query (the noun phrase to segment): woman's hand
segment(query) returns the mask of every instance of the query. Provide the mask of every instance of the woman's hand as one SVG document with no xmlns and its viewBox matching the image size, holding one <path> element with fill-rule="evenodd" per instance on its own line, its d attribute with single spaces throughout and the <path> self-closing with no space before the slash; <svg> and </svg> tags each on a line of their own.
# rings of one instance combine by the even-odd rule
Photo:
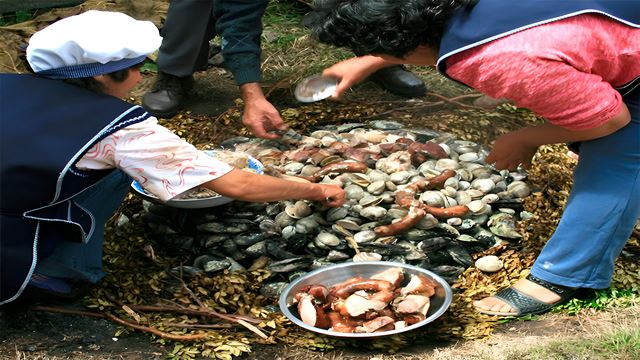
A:
<svg viewBox="0 0 640 360">
<path fill-rule="evenodd" d="M 324 76 L 333 77 L 339 80 L 339 82 L 333 95 L 331 98 L 335 100 L 340 98 L 349 88 L 365 80 L 369 75 L 382 68 L 393 65 L 393 63 L 389 63 L 382 59 L 382 58 L 371 55 L 365 55 L 367 56 L 356 57 L 341 61 L 324 70 L 322 74 Z"/>
<path fill-rule="evenodd" d="M 490 153 L 485 160 L 486 164 L 491 164 L 495 163 L 495 167 L 499 170 L 503 169 L 514 170 L 520 166 L 527 169 L 531 166 L 532 159 L 537 150 L 537 146 L 529 145 L 526 140 L 521 138 L 517 132 L 511 132 L 497 138 Z"/>
<path fill-rule="evenodd" d="M 233 169 L 226 174 L 208 182 L 202 185 L 224 196 L 244 201 L 257 202 L 267 202 L 287 200 L 302 199 L 320 202 L 327 206 L 336 207 L 344 204 L 346 197 L 346 193 L 340 186 L 332 184 L 320 184 L 312 183 L 306 180 L 298 181 L 294 181 L 278 178 L 273 176 L 257 174 L 250 172 L 237 169 Z"/>
<path fill-rule="evenodd" d="M 324 198 L 320 201 L 325 205 L 331 207 L 338 207 L 343 205 L 345 201 L 346 197 L 346 193 L 341 187 L 337 185 L 327 184 L 316 184 L 322 187 L 322 191 Z"/>
</svg>

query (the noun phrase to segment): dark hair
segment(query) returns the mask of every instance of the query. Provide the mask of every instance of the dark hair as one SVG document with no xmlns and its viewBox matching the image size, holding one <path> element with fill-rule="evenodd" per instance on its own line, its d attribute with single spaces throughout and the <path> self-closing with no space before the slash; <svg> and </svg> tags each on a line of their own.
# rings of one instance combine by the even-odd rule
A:
<svg viewBox="0 0 640 360">
<path fill-rule="evenodd" d="M 446 23 L 452 12 L 459 7 L 478 2 L 476 0 L 314 0 L 312 4 L 312 11 L 306 15 L 303 23 L 311 29 L 312 36 L 322 42 L 342 47 L 349 47 L 358 55 L 375 53 L 387 54 L 402 58 L 420 45 L 427 45 L 437 49 L 439 45 Z"/>
<path fill-rule="evenodd" d="M 94 92 L 103 93 L 104 91 L 104 86 L 99 82 L 92 77 L 87 77 L 83 78 L 79 78 L 65 79 L 63 81 L 66 83 L 81 87 Z M 135 69 L 139 68 L 144 65 L 144 61 L 128 68 L 109 73 L 104 75 L 110 77 L 114 81 L 119 83 L 124 81 L 128 78 L 130 69 Z"/>
</svg>

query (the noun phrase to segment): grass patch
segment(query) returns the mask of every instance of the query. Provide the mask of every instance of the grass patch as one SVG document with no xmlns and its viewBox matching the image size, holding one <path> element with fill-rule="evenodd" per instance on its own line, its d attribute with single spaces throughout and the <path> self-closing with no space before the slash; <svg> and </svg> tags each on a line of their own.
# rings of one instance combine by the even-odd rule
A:
<svg viewBox="0 0 640 360">
<path fill-rule="evenodd" d="M 556 341 L 537 347 L 524 350 L 518 351 L 509 355 L 508 359 L 537 360 L 588 359 L 612 359 L 625 360 L 640 359 L 640 331 L 636 320 L 635 324 L 623 324 L 612 330 L 599 335 L 593 338 L 572 339 Z"/>
<path fill-rule="evenodd" d="M 0 26 L 7 26 L 15 24 L 33 19 L 36 15 L 36 10 L 17 10 L 19 11 L 4 13 L 0 14 Z"/>
<path fill-rule="evenodd" d="M 599 290 L 592 295 L 584 299 L 573 299 L 568 302 L 553 309 L 553 312 L 562 312 L 574 315 L 581 311 L 586 309 L 603 310 L 614 307 L 627 307 L 637 303 L 639 298 L 637 293 L 631 290 L 611 289 Z"/>
<path fill-rule="evenodd" d="M 321 71 L 339 61 L 353 56 L 352 52 L 346 49 L 342 49 L 318 43 L 310 37 L 310 32 L 302 24 L 302 20 L 305 14 L 310 11 L 308 6 L 300 2 L 288 0 L 270 1 L 263 18 L 263 24 L 262 47 L 264 55 L 262 69 L 265 82 L 269 83 L 284 81 L 290 84 L 295 83 L 304 77 Z"/>
</svg>

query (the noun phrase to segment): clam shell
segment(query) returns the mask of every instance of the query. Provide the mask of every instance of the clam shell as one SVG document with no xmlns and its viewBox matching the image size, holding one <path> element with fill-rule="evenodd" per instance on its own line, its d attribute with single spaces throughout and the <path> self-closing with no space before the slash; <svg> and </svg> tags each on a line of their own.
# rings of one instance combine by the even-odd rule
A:
<svg viewBox="0 0 640 360">
<path fill-rule="evenodd" d="M 375 220 L 383 218 L 386 215 L 387 211 L 385 208 L 377 206 L 367 206 L 360 211 L 360 216 L 371 220 Z"/>
<path fill-rule="evenodd" d="M 353 236 L 355 242 L 359 244 L 366 243 L 373 241 L 377 236 L 375 232 L 371 230 L 364 230 L 366 231 L 361 231 L 357 233 Z"/>
<path fill-rule="evenodd" d="M 498 271 L 503 268 L 504 264 L 497 256 L 493 255 L 487 255 L 489 256 L 484 256 L 480 258 L 475 261 L 475 266 L 480 270 L 484 272 L 491 273 Z"/>
<path fill-rule="evenodd" d="M 376 253 L 370 252 L 360 252 L 353 257 L 353 262 L 360 261 L 378 261 L 382 260 L 382 255 Z"/>
<path fill-rule="evenodd" d="M 326 214 L 326 220 L 331 223 L 333 223 L 337 221 L 338 220 L 345 218 L 348 214 L 349 211 L 347 207 L 343 206 L 342 207 L 334 208 L 329 209 Z"/>
<path fill-rule="evenodd" d="M 312 213 L 312 208 L 307 202 L 300 200 L 291 205 L 285 206 L 285 212 L 291 217 L 295 219 L 300 219 L 306 217 Z"/>
</svg>

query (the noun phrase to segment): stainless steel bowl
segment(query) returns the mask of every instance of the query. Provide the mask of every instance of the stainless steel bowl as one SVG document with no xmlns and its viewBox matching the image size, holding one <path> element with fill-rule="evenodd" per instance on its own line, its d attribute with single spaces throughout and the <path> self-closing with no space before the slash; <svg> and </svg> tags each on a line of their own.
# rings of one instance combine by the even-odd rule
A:
<svg viewBox="0 0 640 360">
<path fill-rule="evenodd" d="M 453 297 L 451 288 L 445 280 L 432 272 L 415 266 L 400 263 L 380 261 L 370 262 L 350 262 L 333 265 L 315 270 L 293 281 L 280 295 L 279 304 L 281 310 L 287 318 L 297 325 L 314 332 L 330 336 L 349 338 L 368 338 L 392 335 L 412 330 L 430 323 L 442 315 L 449 307 Z M 340 283 L 357 276 L 368 278 L 387 269 L 399 267 L 404 270 L 405 280 L 400 286 L 406 285 L 411 274 L 418 274 L 426 276 L 436 281 L 438 285 L 435 293 L 430 299 L 431 304 L 425 320 L 401 329 L 375 333 L 342 333 L 314 327 L 304 323 L 299 317 L 296 307 L 293 303 L 294 295 L 307 285 L 321 284 L 327 287 Z"/>
<path fill-rule="evenodd" d="M 154 195 L 144 190 L 142 186 L 137 181 L 133 181 L 130 186 L 134 193 L 139 196 L 148 201 L 169 206 L 180 208 L 191 209 L 206 208 L 218 206 L 229 203 L 235 199 L 220 195 L 209 197 L 199 198 L 174 199 L 166 201 L 162 201 Z M 259 174 L 264 174 L 263 166 L 260 161 L 249 155 L 248 158 L 248 167 Z M 204 152 L 210 156 L 215 157 L 215 150 L 205 150 Z"/>
<path fill-rule="evenodd" d="M 322 76 L 320 73 L 306 78 L 299 82 L 294 91 L 294 94 L 297 100 L 303 102 L 313 102 L 325 99 L 331 97 L 334 93 L 339 80 L 331 77 Z"/>
</svg>

